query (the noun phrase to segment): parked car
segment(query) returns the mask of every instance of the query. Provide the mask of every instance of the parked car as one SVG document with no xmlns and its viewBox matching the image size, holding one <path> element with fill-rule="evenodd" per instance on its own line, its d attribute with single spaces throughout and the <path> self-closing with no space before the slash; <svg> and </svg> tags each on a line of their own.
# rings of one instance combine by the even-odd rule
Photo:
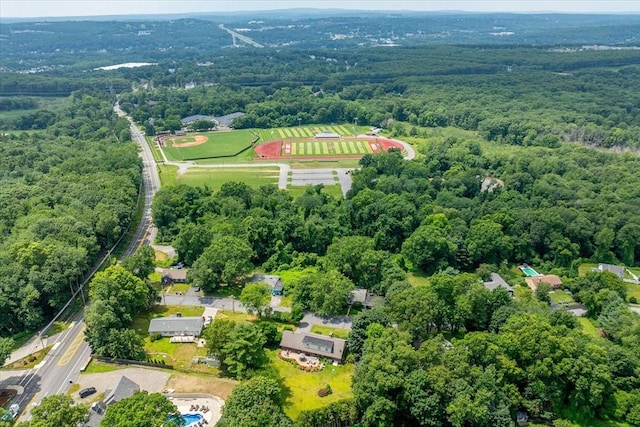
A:
<svg viewBox="0 0 640 427">
<path fill-rule="evenodd" d="M 80 398 L 84 398 L 93 394 L 97 391 L 95 387 L 89 387 L 79 391 L 79 394 Z"/>
</svg>

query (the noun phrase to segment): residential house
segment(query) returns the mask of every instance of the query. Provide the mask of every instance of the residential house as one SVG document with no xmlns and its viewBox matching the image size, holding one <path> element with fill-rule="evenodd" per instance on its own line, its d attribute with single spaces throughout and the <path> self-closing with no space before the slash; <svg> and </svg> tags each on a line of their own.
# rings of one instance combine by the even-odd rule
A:
<svg viewBox="0 0 640 427">
<path fill-rule="evenodd" d="M 270 286 L 271 290 L 271 294 L 275 296 L 283 295 L 284 284 L 279 276 L 271 275 L 258 274 L 254 274 L 249 280 L 248 282 L 251 283 L 257 282 L 261 282 L 265 283 Z"/>
<path fill-rule="evenodd" d="M 188 269 L 163 269 L 161 279 L 161 283 L 166 286 L 171 285 L 175 283 L 186 283 L 187 279 Z"/>
<path fill-rule="evenodd" d="M 546 283 L 550 285 L 553 289 L 557 289 L 561 287 L 562 282 L 559 276 L 555 275 L 539 275 L 541 276 L 526 277 L 525 281 L 530 288 L 535 292 L 537 288 L 540 283 Z"/>
<path fill-rule="evenodd" d="M 359 288 L 355 288 L 350 294 L 348 300 L 348 304 L 352 305 L 355 303 L 360 303 L 364 308 L 369 309 L 378 306 L 382 306 L 384 303 L 384 297 L 369 293 L 367 289 Z"/>
<path fill-rule="evenodd" d="M 501 287 L 507 290 L 509 294 L 513 297 L 514 293 L 513 289 L 499 274 L 495 273 L 491 273 L 489 280 L 483 283 L 485 288 L 491 291 L 497 288 Z"/>
<path fill-rule="evenodd" d="M 310 333 L 296 333 L 286 330 L 283 333 L 280 345 L 282 349 L 306 354 L 312 356 L 327 358 L 341 364 L 345 353 L 346 345 L 346 340 Z"/>
<path fill-rule="evenodd" d="M 201 335 L 204 324 L 204 319 L 199 316 L 193 317 L 171 316 L 167 317 L 157 318 L 151 319 L 148 331 L 149 334 L 157 333 L 164 337 L 185 336 L 192 336 L 197 337 Z"/>
<path fill-rule="evenodd" d="M 599 264 L 598 267 L 593 269 L 595 271 L 602 272 L 607 271 L 612 273 L 619 277 L 621 279 L 623 279 L 625 274 L 625 267 L 621 266 L 614 265 L 608 264 Z"/>
<path fill-rule="evenodd" d="M 84 425 L 86 427 L 97 427 L 100 425 L 109 406 L 120 401 L 121 400 L 132 396 L 135 392 L 140 391 L 139 385 L 125 376 L 121 376 L 113 390 L 107 390 L 104 401 L 95 402 L 91 407 L 91 410 L 89 414 L 89 418 Z"/>
</svg>

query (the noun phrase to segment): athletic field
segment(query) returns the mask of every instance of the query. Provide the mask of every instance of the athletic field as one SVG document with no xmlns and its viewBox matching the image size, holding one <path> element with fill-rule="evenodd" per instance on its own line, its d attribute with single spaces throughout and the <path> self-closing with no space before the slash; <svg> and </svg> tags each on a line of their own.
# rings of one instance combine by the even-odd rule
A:
<svg viewBox="0 0 640 427">
<path fill-rule="evenodd" d="M 224 156 L 232 156 L 246 148 L 250 147 L 256 136 L 248 130 L 235 130 L 237 131 L 222 132 L 190 133 L 184 136 L 168 135 L 162 138 L 163 143 L 162 148 L 168 160 L 177 161 L 191 160 L 217 157 Z"/>
<path fill-rule="evenodd" d="M 367 154 L 374 154 L 394 148 L 405 150 L 400 143 L 385 138 L 372 136 L 364 137 L 359 137 L 321 138 L 287 138 L 265 142 L 255 147 L 255 151 L 259 159 L 305 159 L 340 158 L 346 159 L 351 158 L 359 158 Z"/>
</svg>

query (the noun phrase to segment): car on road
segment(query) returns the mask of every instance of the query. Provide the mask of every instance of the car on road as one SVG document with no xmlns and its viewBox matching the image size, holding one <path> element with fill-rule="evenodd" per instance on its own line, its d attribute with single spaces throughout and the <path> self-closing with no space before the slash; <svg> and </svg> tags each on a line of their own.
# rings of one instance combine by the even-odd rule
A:
<svg viewBox="0 0 640 427">
<path fill-rule="evenodd" d="M 97 391 L 95 387 L 89 387 L 79 391 L 79 394 L 80 398 L 84 398 L 93 394 Z"/>
</svg>

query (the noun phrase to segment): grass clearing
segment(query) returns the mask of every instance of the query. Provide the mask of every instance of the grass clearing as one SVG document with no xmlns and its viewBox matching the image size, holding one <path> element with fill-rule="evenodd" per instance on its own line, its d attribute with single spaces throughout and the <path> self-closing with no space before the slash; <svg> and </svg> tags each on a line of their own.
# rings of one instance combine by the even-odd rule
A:
<svg viewBox="0 0 640 427">
<path fill-rule="evenodd" d="M 278 167 L 269 167 L 259 168 L 191 168 L 186 173 L 178 175 L 176 169 L 173 177 L 165 181 L 164 178 L 165 173 L 162 174 L 163 181 L 163 185 L 174 185 L 207 186 L 215 191 L 219 190 L 224 183 L 232 181 L 238 181 L 243 182 L 251 187 L 256 188 L 266 184 L 277 184 L 280 172 Z"/>
<path fill-rule="evenodd" d="M 592 269 L 597 268 L 598 264 L 592 263 L 582 263 L 578 268 L 578 276 L 580 277 L 584 277 L 587 273 L 592 271 Z"/>
<path fill-rule="evenodd" d="M 235 312 L 227 310 L 218 310 L 215 319 L 220 319 L 231 320 L 237 322 L 253 322 L 257 320 L 257 316 L 246 313 L 240 312 Z"/>
<path fill-rule="evenodd" d="M 423 273 L 421 272 L 412 272 L 407 274 L 407 280 L 411 285 L 416 286 L 429 286 L 430 284 L 430 278 Z"/>
<path fill-rule="evenodd" d="M 551 291 L 549 294 L 550 298 L 553 303 L 558 304 L 573 302 L 573 300 L 571 296 L 560 290 L 555 290 L 557 291 Z"/>
<path fill-rule="evenodd" d="M 625 283 L 626 292 L 627 296 L 627 301 L 632 297 L 636 298 L 637 303 L 640 303 L 640 285 L 633 284 L 629 283 Z"/>
<path fill-rule="evenodd" d="M 589 336 L 600 339 L 602 337 L 599 331 L 598 331 L 596 322 L 594 320 L 584 317 L 579 317 L 578 320 L 582 328 L 583 333 Z"/>
<path fill-rule="evenodd" d="M 202 376 L 199 374 L 187 374 L 182 373 L 172 375 L 168 381 L 166 387 L 172 389 L 177 393 L 204 393 L 214 395 L 226 400 L 230 395 L 232 390 L 239 382 L 231 379 L 223 378 L 218 378 L 211 376 Z"/>
<path fill-rule="evenodd" d="M 287 394 L 284 404 L 284 410 L 293 420 L 303 411 L 321 408 L 331 403 L 343 399 L 350 398 L 354 395 L 351 390 L 351 379 L 355 365 L 350 364 L 334 366 L 329 364 L 321 372 L 306 372 L 298 369 L 288 362 L 279 359 L 277 355 L 280 350 L 269 350 L 267 352 L 272 363 L 282 379 Z M 322 398 L 317 395 L 318 389 L 323 388 L 328 384 L 332 387 L 333 394 Z"/>
<path fill-rule="evenodd" d="M 121 365 L 111 364 L 103 362 L 93 359 L 91 359 L 90 363 L 85 370 L 80 373 L 84 374 L 101 373 L 105 373 L 114 371 L 124 368 Z"/>
<path fill-rule="evenodd" d="M 183 294 L 187 292 L 190 289 L 191 285 L 187 284 L 174 284 L 165 289 L 165 293 L 171 295 Z"/>
<path fill-rule="evenodd" d="M 156 250 L 155 253 L 155 261 L 165 261 L 169 259 L 168 255 L 164 252 Z"/>
<path fill-rule="evenodd" d="M 177 181 L 177 175 L 178 167 L 171 165 L 157 165 L 158 172 L 162 187 L 163 186 L 175 186 Z"/>
<path fill-rule="evenodd" d="M 349 332 L 348 330 L 340 328 L 336 328 L 319 325 L 313 325 L 310 332 L 314 333 L 327 336 L 331 336 L 337 338 L 343 339 L 347 339 Z"/>
</svg>

